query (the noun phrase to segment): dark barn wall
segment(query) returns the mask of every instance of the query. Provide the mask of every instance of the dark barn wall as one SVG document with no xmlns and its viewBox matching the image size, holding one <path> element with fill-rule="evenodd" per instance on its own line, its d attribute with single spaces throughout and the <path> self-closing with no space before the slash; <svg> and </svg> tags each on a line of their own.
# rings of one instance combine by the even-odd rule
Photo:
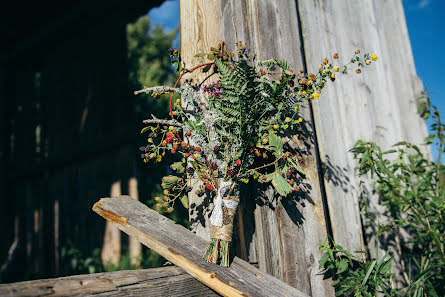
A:
<svg viewBox="0 0 445 297">
<path fill-rule="evenodd" d="M 3 238 L 0 242 L 0 263 L 7 263 L 7 252 L 14 240 L 14 236 L 18 235 L 19 243 L 11 263 L 2 269 L 0 281 L 15 281 L 32 278 L 42 278 L 62 274 L 67 268 L 62 266 L 60 250 L 70 239 L 86 257 L 103 244 L 105 222 L 91 211 L 92 205 L 101 197 L 109 197 L 111 185 L 120 183 L 122 195 L 128 192 L 128 182 L 135 172 L 136 145 L 132 142 L 137 135 L 127 78 L 126 23 L 163 1 L 148 4 L 135 1 L 120 6 L 112 1 L 102 6 L 96 3 L 89 6 L 82 2 L 72 9 L 63 11 L 51 22 L 41 19 L 46 25 L 37 28 L 8 52 L 0 67 L 0 111 L 1 115 L 0 142 L 0 164 L 2 168 L 0 175 L 0 222 Z M 14 140 L 12 148 L 9 141 L 11 134 Z M 19 228 L 14 232 L 15 220 Z"/>
</svg>

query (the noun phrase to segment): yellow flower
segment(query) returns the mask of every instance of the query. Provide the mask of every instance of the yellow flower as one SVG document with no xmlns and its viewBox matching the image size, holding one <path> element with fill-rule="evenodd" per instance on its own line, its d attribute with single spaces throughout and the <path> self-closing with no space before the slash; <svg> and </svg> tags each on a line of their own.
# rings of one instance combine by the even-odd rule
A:
<svg viewBox="0 0 445 297">
<path fill-rule="evenodd" d="M 324 73 L 324 75 L 328 73 L 328 71 L 327 70 L 323 70 L 322 73 L 323 75 Z"/>
<path fill-rule="evenodd" d="M 259 173 L 255 172 L 253 176 L 254 179 L 258 179 L 259 175 Z"/>
<path fill-rule="evenodd" d="M 288 123 L 292 120 L 288 117 L 286 117 L 285 120 L 286 123 Z"/>
<path fill-rule="evenodd" d="M 297 93 L 298 96 L 301 96 L 302 94 L 301 90 L 300 92 L 299 90 Z"/>
<path fill-rule="evenodd" d="M 164 195 L 168 195 L 169 193 L 170 192 L 166 189 L 163 191 Z"/>
<path fill-rule="evenodd" d="M 148 143 L 153 143 L 153 139 L 151 138 L 149 138 L 147 139 Z"/>
<path fill-rule="evenodd" d="M 286 129 L 289 127 L 288 124 L 285 124 L 284 127 Z"/>
<path fill-rule="evenodd" d="M 333 73 L 331 73 L 330 77 L 331 79 L 335 79 L 335 74 Z"/>
<path fill-rule="evenodd" d="M 277 130 L 278 128 L 279 130 L 279 126 L 280 125 L 277 124 L 273 125 L 273 129 Z"/>
<path fill-rule="evenodd" d="M 174 130 L 174 127 L 173 126 L 169 126 L 169 130 Z"/>
<path fill-rule="evenodd" d="M 307 94 L 307 91 L 303 91 L 302 94 L 305 95 Z"/>
<path fill-rule="evenodd" d="M 157 162 L 161 162 L 162 160 L 162 156 L 160 155 L 158 155 L 156 160 Z"/>
<path fill-rule="evenodd" d="M 268 139 L 264 138 L 263 140 L 262 138 L 262 143 L 265 144 L 267 144 L 268 143 Z"/>
<path fill-rule="evenodd" d="M 368 65 L 371 64 L 371 60 L 367 60 L 364 62 Z"/>
<path fill-rule="evenodd" d="M 181 99 L 178 98 L 176 101 L 177 104 L 180 104 L 181 103 Z"/>
<path fill-rule="evenodd" d="M 149 156 L 150 159 L 153 159 L 155 156 L 154 152 L 153 154 L 152 152 Z"/>
<path fill-rule="evenodd" d="M 371 59 L 375 61 L 378 60 L 378 56 L 376 54 L 372 54 L 374 55 L 371 55 Z"/>
<path fill-rule="evenodd" d="M 246 184 L 250 181 L 249 180 L 248 178 L 245 178 L 241 180 Z"/>
<path fill-rule="evenodd" d="M 303 121 L 302 117 L 300 117 L 297 119 L 297 123 L 301 123 Z"/>
<path fill-rule="evenodd" d="M 323 64 L 319 64 L 318 68 L 320 71 L 323 67 Z"/>
<path fill-rule="evenodd" d="M 360 50 L 358 48 L 356 51 L 355 49 L 355 54 L 360 54 Z"/>
<path fill-rule="evenodd" d="M 333 69 L 336 73 L 337 72 L 339 71 L 339 67 L 338 66 L 334 66 Z"/>
<path fill-rule="evenodd" d="M 145 159 L 143 159 L 144 163 L 147 163 L 147 159 L 143 158 Z"/>
<path fill-rule="evenodd" d="M 274 130 L 269 130 L 268 133 L 270 134 L 274 134 Z"/>
<path fill-rule="evenodd" d="M 259 142 L 255 145 L 258 147 L 262 144 Z"/>
<path fill-rule="evenodd" d="M 312 95 L 314 99 L 318 99 L 319 98 L 319 94 L 317 93 L 316 93 L 312 94 Z"/>
<path fill-rule="evenodd" d="M 294 111 L 297 112 L 299 111 L 300 107 L 298 106 L 294 106 Z"/>
</svg>

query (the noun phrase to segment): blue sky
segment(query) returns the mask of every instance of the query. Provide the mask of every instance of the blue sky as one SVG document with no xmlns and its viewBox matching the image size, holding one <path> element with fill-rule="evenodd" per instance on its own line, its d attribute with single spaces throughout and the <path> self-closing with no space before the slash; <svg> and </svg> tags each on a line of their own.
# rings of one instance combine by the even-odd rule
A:
<svg viewBox="0 0 445 297">
<path fill-rule="evenodd" d="M 403 0 L 404 9 L 416 67 L 417 75 L 422 79 L 424 86 L 428 89 L 433 105 L 437 106 L 442 116 L 445 117 L 445 26 L 443 22 L 443 13 L 445 10 L 445 0 Z M 437 157 L 437 149 L 433 147 L 433 153 L 436 160 Z M 429 126 L 431 121 L 426 121 Z"/>
<path fill-rule="evenodd" d="M 445 117 L 445 27 L 442 14 L 445 10 L 445 0 L 402 0 L 413 52 L 417 73 L 430 93 L 430 97 L 434 105 L 438 107 L 441 114 Z M 163 26 L 168 30 L 172 30 L 179 25 L 179 0 L 168 0 L 159 7 L 150 10 L 148 14 L 151 20 L 152 24 Z M 175 42 L 175 46 L 179 48 L 179 38 Z M 437 157 L 437 150 L 433 148 L 435 157 Z M 429 120 L 428 125 L 432 123 Z"/>
</svg>

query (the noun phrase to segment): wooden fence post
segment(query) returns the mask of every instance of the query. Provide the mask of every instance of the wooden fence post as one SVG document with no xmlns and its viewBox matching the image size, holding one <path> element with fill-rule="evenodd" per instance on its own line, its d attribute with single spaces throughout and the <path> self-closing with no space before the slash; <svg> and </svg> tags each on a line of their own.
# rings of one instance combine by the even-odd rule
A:
<svg viewBox="0 0 445 297">
<path fill-rule="evenodd" d="M 121 234 L 119 229 L 110 222 L 108 220 L 106 223 L 103 243 L 101 255 L 102 262 L 104 266 L 110 265 L 117 266 L 119 265 L 121 252 Z M 121 182 L 117 181 L 112 183 L 110 190 L 110 197 L 119 197 L 121 194 Z"/>
<path fill-rule="evenodd" d="M 129 243 L 128 241 L 129 249 L 130 263 L 135 267 L 140 267 L 141 263 L 141 256 L 142 246 L 140 242 L 135 238 L 133 237 L 129 237 Z M 128 182 L 128 192 L 130 197 L 134 199 L 139 200 L 138 189 L 138 185 L 136 177 L 131 177 Z"/>
</svg>

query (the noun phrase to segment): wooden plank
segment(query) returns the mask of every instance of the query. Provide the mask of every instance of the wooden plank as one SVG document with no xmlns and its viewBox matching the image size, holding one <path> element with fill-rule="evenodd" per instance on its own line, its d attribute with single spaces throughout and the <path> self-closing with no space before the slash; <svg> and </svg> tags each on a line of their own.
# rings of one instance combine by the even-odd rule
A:
<svg viewBox="0 0 445 297">
<path fill-rule="evenodd" d="M 152 249 L 173 263 L 179 266 L 194 277 L 223 296 L 307 296 L 307 295 L 269 275 L 262 272 L 253 266 L 240 259 L 236 256 L 228 269 L 205 261 L 202 257 L 208 242 L 190 231 L 154 211 L 132 198 L 123 197 L 121 198 L 103 198 L 93 206 L 93 210 L 117 226 L 126 233 L 137 238 L 141 243 Z"/>
<path fill-rule="evenodd" d="M 8 284 L 0 284 L 0 296 L 69 296 L 145 296 L 149 297 L 160 296 L 160 297 L 167 296 L 177 297 L 182 296 L 203 296 L 207 297 L 220 295 L 205 286 L 178 267 L 166 267 L 162 268 L 125 271 L 119 271 L 107 273 L 100 273 L 63 277 L 59 278 L 30 281 Z"/>
</svg>

